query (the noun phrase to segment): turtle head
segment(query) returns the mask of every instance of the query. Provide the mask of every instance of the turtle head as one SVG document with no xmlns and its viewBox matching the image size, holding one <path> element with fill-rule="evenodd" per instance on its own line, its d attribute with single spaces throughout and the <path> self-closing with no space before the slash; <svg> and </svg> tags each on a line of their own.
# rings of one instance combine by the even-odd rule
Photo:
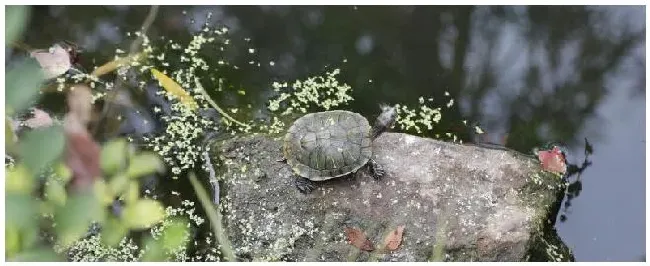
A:
<svg viewBox="0 0 650 266">
<path fill-rule="evenodd" d="M 390 106 L 385 104 L 379 104 L 382 111 L 380 115 L 377 117 L 372 133 L 373 133 L 372 137 L 375 138 L 388 129 L 393 126 L 397 117 L 397 110 L 394 106 Z"/>
</svg>

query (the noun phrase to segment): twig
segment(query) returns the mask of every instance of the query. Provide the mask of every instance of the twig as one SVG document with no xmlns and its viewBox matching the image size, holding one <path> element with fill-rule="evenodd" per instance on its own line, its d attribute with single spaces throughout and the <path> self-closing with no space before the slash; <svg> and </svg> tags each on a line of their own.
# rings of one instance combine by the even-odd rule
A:
<svg viewBox="0 0 650 266">
<path fill-rule="evenodd" d="M 156 16 L 158 12 L 159 6 L 155 5 L 151 7 L 151 8 L 141 27 L 140 32 L 141 30 L 141 35 L 131 44 L 129 52 L 129 55 L 133 55 L 137 52 L 138 48 L 142 43 L 144 39 L 144 37 L 148 29 L 151 25 L 155 19 Z"/>
<path fill-rule="evenodd" d="M 238 121 L 229 115 L 218 106 L 210 97 L 207 93 L 207 92 L 203 87 L 200 82 L 200 79 L 196 76 L 195 81 L 196 85 L 198 89 L 203 95 L 210 105 L 214 108 L 222 115 L 226 118 L 235 123 L 241 126 L 245 127 L 249 127 L 249 125 Z"/>
<path fill-rule="evenodd" d="M 221 252 L 225 260 L 231 262 L 235 262 L 236 258 L 230 242 L 226 235 L 225 231 L 221 222 L 222 214 L 217 210 L 218 206 L 213 206 L 210 201 L 209 197 L 207 193 L 203 187 L 199 182 L 194 172 L 190 172 L 189 176 L 190 182 L 197 196 L 207 215 L 216 238 L 217 244 L 220 246 Z"/>
<path fill-rule="evenodd" d="M 157 14 L 159 7 L 154 5 L 150 8 L 149 12 L 142 25 L 140 31 L 141 33 L 139 37 L 135 40 L 132 43 L 129 50 L 129 54 L 128 58 L 132 59 L 134 55 L 138 52 L 139 47 L 143 41 L 146 35 L 146 32 L 153 22 Z M 115 90 L 110 92 L 105 96 L 110 98 L 106 102 L 102 109 L 101 117 L 106 117 L 110 110 L 112 105 L 113 104 L 109 104 L 116 98 L 120 88 L 122 87 L 122 80 L 118 74 L 114 85 Z M 93 130 L 93 136 L 98 132 L 99 126 L 96 126 Z"/>
<path fill-rule="evenodd" d="M 209 149 L 206 149 L 203 153 L 203 158 L 205 163 L 205 167 L 207 168 L 209 175 L 209 180 L 213 187 L 213 203 L 218 206 L 220 201 L 220 194 L 219 196 L 220 190 L 219 183 L 216 177 L 216 172 L 214 169 L 213 165 L 212 165 L 209 153 Z"/>
<path fill-rule="evenodd" d="M 448 231 L 447 228 L 451 218 L 452 220 L 451 212 L 456 209 L 457 203 L 452 202 L 447 204 L 447 205 L 443 210 L 438 216 L 435 223 L 436 229 L 435 242 L 433 246 L 431 255 L 428 260 L 432 262 L 443 262 L 447 259 L 446 250 L 446 244 L 448 239 L 447 235 Z"/>
<path fill-rule="evenodd" d="M 11 44 L 12 47 L 16 48 L 21 49 L 27 52 L 31 52 L 31 51 L 35 50 L 35 49 L 24 43 L 19 41 L 12 41 Z"/>
<path fill-rule="evenodd" d="M 146 53 L 138 53 L 133 55 L 129 55 L 121 58 L 118 58 L 103 65 L 98 67 L 92 71 L 90 75 L 97 78 L 105 74 L 109 73 L 122 66 L 128 64 L 132 62 L 139 61 L 140 59 L 145 57 Z"/>
</svg>

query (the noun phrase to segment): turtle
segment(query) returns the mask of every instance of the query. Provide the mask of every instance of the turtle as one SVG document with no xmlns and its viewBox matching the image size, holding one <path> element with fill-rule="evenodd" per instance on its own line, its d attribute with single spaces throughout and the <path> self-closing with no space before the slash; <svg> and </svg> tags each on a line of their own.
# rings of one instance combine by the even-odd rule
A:
<svg viewBox="0 0 650 266">
<path fill-rule="evenodd" d="M 284 157 L 282 161 L 286 162 L 292 169 L 294 173 L 294 184 L 301 193 L 308 194 L 314 189 L 314 181 L 322 181 L 345 176 L 355 173 L 362 168 L 367 169 L 371 176 L 378 180 L 385 175 L 384 169 L 372 157 L 373 153 L 372 142 L 380 135 L 393 125 L 397 116 L 396 108 L 382 104 L 380 107 L 382 111 L 376 120 L 375 124 L 371 127 L 367 119 L 360 114 L 349 111 L 341 110 L 326 111 L 307 114 L 295 120 L 288 130 L 284 138 L 282 149 Z"/>
</svg>

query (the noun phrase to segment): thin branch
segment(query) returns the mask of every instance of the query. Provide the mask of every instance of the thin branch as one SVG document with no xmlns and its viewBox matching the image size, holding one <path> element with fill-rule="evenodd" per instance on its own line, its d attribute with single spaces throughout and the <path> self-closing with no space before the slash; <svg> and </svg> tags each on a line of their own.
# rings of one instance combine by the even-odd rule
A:
<svg viewBox="0 0 650 266">
<path fill-rule="evenodd" d="M 129 54 L 129 58 L 138 53 L 138 50 L 144 40 L 146 33 L 148 29 L 152 24 L 156 17 L 158 12 L 159 6 L 154 5 L 150 8 L 149 12 L 142 25 L 140 29 L 141 34 L 137 39 L 133 41 L 130 47 Z M 123 83 L 119 75 L 117 75 L 113 86 L 115 89 L 114 91 L 110 91 L 105 97 L 109 97 L 106 100 L 106 104 L 103 106 L 100 118 L 105 118 L 110 111 L 112 106 L 111 102 L 116 98 Z M 100 127 L 98 124 L 93 130 L 93 135 L 97 135 L 96 134 Z"/>
<path fill-rule="evenodd" d="M 151 7 L 151 8 L 140 29 L 141 35 L 131 44 L 129 52 L 130 55 L 137 53 L 138 49 L 144 40 L 145 35 L 149 28 L 152 24 L 156 17 L 159 9 L 159 6 L 155 5 Z"/>
<path fill-rule="evenodd" d="M 189 176 L 190 182 L 199 200 L 205 211 L 212 226 L 213 232 L 220 248 L 225 261 L 233 262 L 237 260 L 231 244 L 228 238 L 222 223 L 222 214 L 217 210 L 218 206 L 213 206 L 206 191 L 198 180 L 194 172 L 190 172 Z"/>
<path fill-rule="evenodd" d="M 219 181 L 218 181 L 216 176 L 216 172 L 212 163 L 211 162 L 209 150 L 210 149 L 206 149 L 203 153 L 202 155 L 209 175 L 209 180 L 210 182 L 213 187 L 213 204 L 214 204 L 218 206 L 220 202 L 220 190 Z"/>
<path fill-rule="evenodd" d="M 210 97 L 207 93 L 207 92 L 203 87 L 200 82 L 199 77 L 195 78 L 195 81 L 197 88 L 203 95 L 210 105 L 214 108 L 222 115 L 229 120 L 243 127 L 250 127 L 249 125 L 244 123 L 240 122 L 229 115 L 216 104 Z"/>
</svg>

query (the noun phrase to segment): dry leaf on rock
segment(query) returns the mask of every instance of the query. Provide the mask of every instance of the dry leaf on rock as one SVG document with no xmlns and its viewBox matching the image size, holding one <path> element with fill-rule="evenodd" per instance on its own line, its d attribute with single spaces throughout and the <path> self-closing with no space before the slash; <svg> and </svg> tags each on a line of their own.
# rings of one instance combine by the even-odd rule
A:
<svg viewBox="0 0 650 266">
<path fill-rule="evenodd" d="M 373 244 L 369 241 L 363 232 L 356 228 L 351 228 L 347 227 L 343 229 L 346 234 L 349 242 L 349 243 L 354 246 L 362 250 L 369 251 L 375 250 L 374 249 Z"/>
<path fill-rule="evenodd" d="M 394 230 L 389 233 L 384 240 L 384 245 L 386 250 L 388 250 L 393 251 L 397 249 L 401 243 L 402 239 L 403 231 L 405 226 L 404 225 L 400 225 Z"/>
<path fill-rule="evenodd" d="M 540 160 L 542 168 L 547 171 L 563 174 L 566 172 L 567 168 L 564 155 L 558 147 L 554 147 L 552 150 L 544 151 L 538 151 L 538 159 Z"/>
</svg>

